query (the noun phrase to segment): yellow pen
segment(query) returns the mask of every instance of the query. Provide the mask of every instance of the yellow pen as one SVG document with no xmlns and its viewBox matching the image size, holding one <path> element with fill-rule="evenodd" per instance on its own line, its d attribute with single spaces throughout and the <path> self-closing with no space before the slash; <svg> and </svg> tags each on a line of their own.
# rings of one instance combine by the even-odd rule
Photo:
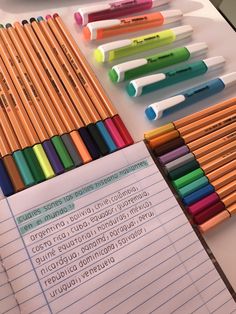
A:
<svg viewBox="0 0 236 314">
<path fill-rule="evenodd" d="M 154 33 L 134 38 L 130 39 L 126 39 L 118 41 L 108 43 L 100 46 L 95 50 L 94 55 L 97 62 L 101 62 L 112 61 L 119 58 L 125 57 L 156 48 L 164 46 L 185 38 L 191 36 L 193 29 L 190 25 L 180 26 L 175 28 Z"/>
</svg>

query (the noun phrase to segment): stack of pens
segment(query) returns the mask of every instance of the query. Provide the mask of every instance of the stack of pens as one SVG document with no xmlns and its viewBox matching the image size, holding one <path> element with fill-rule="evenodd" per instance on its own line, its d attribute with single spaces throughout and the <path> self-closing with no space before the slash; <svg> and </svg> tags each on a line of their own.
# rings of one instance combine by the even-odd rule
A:
<svg viewBox="0 0 236 314">
<path fill-rule="evenodd" d="M 193 79 L 211 71 L 221 70 L 225 64 L 225 60 L 223 56 L 219 56 L 191 61 L 194 58 L 198 58 L 206 54 L 208 48 L 206 43 L 201 42 L 167 50 L 163 52 L 114 65 L 109 71 L 109 77 L 113 83 L 117 83 L 128 80 L 132 80 L 126 85 L 126 91 L 130 97 L 138 97 L 185 81 L 188 83 Z M 170 0 L 140 0 L 134 1 L 122 0 L 109 3 L 92 4 L 79 8 L 75 14 L 75 18 L 78 24 L 83 26 L 83 35 L 86 40 L 100 40 L 120 35 L 158 27 L 172 23 L 181 21 L 183 16 L 182 10 L 175 10 L 153 11 L 142 15 L 125 17 L 120 19 L 117 18 L 130 14 L 152 9 L 167 4 L 169 4 Z M 161 47 L 164 47 L 190 37 L 193 31 L 192 25 L 184 25 L 141 36 L 114 41 L 100 45 L 94 52 L 95 59 L 100 63 L 109 62 Z M 230 73 L 225 75 L 215 78 L 204 83 L 182 91 L 170 98 L 163 100 L 154 99 L 154 102 L 146 108 L 145 112 L 146 116 L 149 120 L 155 120 L 160 118 L 165 114 L 172 113 L 176 111 L 221 91 L 226 87 L 236 84 L 236 73 Z M 176 65 L 181 64 L 171 69 L 159 71 L 165 68 Z M 147 75 L 155 70 L 160 72 L 151 75 Z M 182 63 L 186 61 L 190 61 L 190 63 Z"/>
<path fill-rule="evenodd" d="M 181 119 L 168 124 L 146 133 L 144 136 L 158 163 L 167 175 L 169 180 L 193 221 L 203 233 L 207 231 L 228 218 L 236 212 L 236 98 L 233 98 Z"/>
<path fill-rule="evenodd" d="M 55 13 L 53 17 L 47 16 L 45 21 L 42 17 L 19 23 L 0 25 L 0 154 L 0 186 L 5 196 L 11 195 L 26 188 L 115 151 L 133 143 L 131 136 L 125 126 L 75 42 L 59 15 Z"/>
</svg>

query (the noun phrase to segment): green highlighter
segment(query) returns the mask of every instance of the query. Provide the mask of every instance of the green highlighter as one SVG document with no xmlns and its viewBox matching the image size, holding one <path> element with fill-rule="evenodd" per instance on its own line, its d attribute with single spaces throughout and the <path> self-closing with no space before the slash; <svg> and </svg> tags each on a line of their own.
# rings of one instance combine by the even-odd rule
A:
<svg viewBox="0 0 236 314">
<path fill-rule="evenodd" d="M 97 62 L 103 62 L 112 61 L 119 58 L 122 58 L 146 51 L 164 46 L 185 38 L 191 36 L 193 30 L 190 25 L 184 25 L 175 28 L 154 33 L 139 37 L 112 42 L 102 45 L 97 48 L 94 53 L 95 58 Z"/>
<path fill-rule="evenodd" d="M 216 70 L 224 66 L 226 60 L 222 56 L 218 56 L 195 62 L 189 64 L 185 64 L 178 67 L 172 70 L 161 73 L 154 74 L 152 75 L 139 78 L 130 82 L 126 88 L 129 96 L 133 97 L 137 97 L 172 85 L 185 81 L 204 74 L 207 72 Z"/>
<path fill-rule="evenodd" d="M 117 83 L 122 81 L 129 80 L 142 76 L 154 71 L 177 64 L 206 53 L 208 48 L 206 43 L 195 43 L 197 44 L 188 45 L 184 47 L 175 48 L 167 51 L 150 56 L 146 58 L 138 59 L 116 65 L 112 67 L 108 74 L 112 82 Z"/>
</svg>

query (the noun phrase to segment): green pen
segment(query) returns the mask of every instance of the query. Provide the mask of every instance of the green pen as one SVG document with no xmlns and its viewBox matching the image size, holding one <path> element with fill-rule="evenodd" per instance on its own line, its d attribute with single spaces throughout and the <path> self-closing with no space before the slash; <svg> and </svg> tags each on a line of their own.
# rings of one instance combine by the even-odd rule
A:
<svg viewBox="0 0 236 314">
<path fill-rule="evenodd" d="M 223 67 L 225 63 L 225 59 L 221 56 L 218 56 L 195 62 L 189 64 L 185 64 L 178 67 L 172 70 L 139 78 L 130 82 L 127 87 L 127 91 L 130 97 L 137 97 L 146 94 L 181 82 L 204 74 L 207 72 L 215 70 Z"/>
<path fill-rule="evenodd" d="M 175 28 L 162 31 L 130 39 L 126 39 L 118 41 L 108 43 L 100 46 L 95 50 L 94 55 L 97 62 L 101 62 L 112 61 L 116 59 L 125 57 L 129 56 L 167 45 L 190 36 L 193 31 L 192 27 L 189 25 L 180 26 Z"/>
<path fill-rule="evenodd" d="M 188 46 L 176 48 L 144 58 L 130 61 L 113 66 L 109 73 L 110 78 L 114 83 L 133 79 L 137 77 L 143 76 L 151 72 L 159 70 L 163 68 L 183 62 L 188 60 L 192 58 L 206 53 L 208 48 L 206 43 L 196 43 Z"/>
</svg>

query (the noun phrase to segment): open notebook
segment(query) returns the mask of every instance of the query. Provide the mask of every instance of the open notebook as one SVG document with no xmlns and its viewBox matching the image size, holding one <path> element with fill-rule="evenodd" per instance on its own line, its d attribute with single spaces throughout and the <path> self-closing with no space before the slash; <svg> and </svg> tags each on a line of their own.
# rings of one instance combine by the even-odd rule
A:
<svg viewBox="0 0 236 314">
<path fill-rule="evenodd" d="M 61 313 L 65 314 L 82 313 L 197 313 L 236 313 L 236 304 L 225 284 L 185 216 L 182 210 L 152 159 L 144 143 L 141 142 L 118 152 L 19 193 L 0 202 L 0 253 L 1 257 L 0 280 L 0 313 Z"/>
</svg>

